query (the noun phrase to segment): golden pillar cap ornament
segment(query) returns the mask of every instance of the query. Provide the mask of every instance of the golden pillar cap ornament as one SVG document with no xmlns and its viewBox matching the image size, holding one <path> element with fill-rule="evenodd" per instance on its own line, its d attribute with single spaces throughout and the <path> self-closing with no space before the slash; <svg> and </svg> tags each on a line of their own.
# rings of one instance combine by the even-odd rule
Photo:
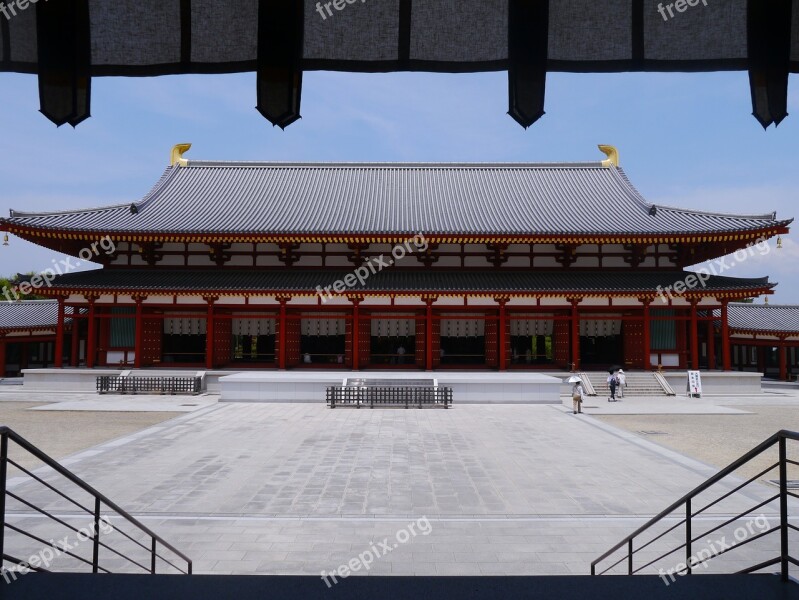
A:
<svg viewBox="0 0 799 600">
<path fill-rule="evenodd" d="M 183 158 L 183 154 L 191 148 L 192 144 L 190 143 L 181 143 L 174 145 L 171 151 L 170 162 L 170 166 L 179 166 L 183 167 L 188 166 L 188 160 Z"/>
<path fill-rule="evenodd" d="M 619 166 L 619 153 L 616 147 L 610 145 L 606 145 L 600 144 L 598 146 L 599 150 L 605 154 L 608 158 L 602 162 L 602 166 L 608 168 L 612 166 L 618 168 Z"/>
</svg>

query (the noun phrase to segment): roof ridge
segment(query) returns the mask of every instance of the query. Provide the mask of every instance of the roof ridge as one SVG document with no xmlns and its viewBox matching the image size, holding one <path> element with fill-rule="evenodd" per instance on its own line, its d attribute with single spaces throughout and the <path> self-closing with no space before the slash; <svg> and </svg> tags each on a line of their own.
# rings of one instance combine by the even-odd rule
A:
<svg viewBox="0 0 799 600">
<path fill-rule="evenodd" d="M 307 168 L 328 169 L 347 168 L 402 169 L 499 169 L 572 168 L 585 168 L 608 169 L 599 162 L 417 162 L 343 161 L 333 162 L 271 161 L 226 161 L 204 160 L 187 160 L 187 168 L 226 168 L 246 167 L 251 168 Z"/>
<path fill-rule="evenodd" d="M 19 211 L 12 209 L 9 210 L 10 218 L 23 217 L 54 216 L 63 215 L 66 211 L 70 214 L 82 214 L 108 212 L 115 210 L 124 209 L 128 210 L 134 204 L 140 209 L 156 197 L 158 193 L 164 185 L 174 177 L 179 169 L 168 166 L 158 180 L 141 200 L 98 207 L 81 208 L 57 211 L 35 212 Z"/>
<path fill-rule="evenodd" d="M 620 179 L 622 183 L 629 193 L 634 202 L 638 203 L 643 210 L 652 216 L 653 216 L 650 211 L 653 205 L 647 201 L 631 181 L 622 167 L 618 167 L 613 170 L 615 175 Z"/>
<path fill-rule="evenodd" d="M 34 217 L 57 216 L 67 213 L 72 214 L 78 214 L 108 212 L 115 209 L 128 208 L 131 203 L 127 203 L 117 204 L 98 207 L 80 208 L 55 211 L 35 212 L 20 211 L 9 208 L 9 218 L 28 217 Z M 6 219 L 0 219 L 1 222 Z"/>
<path fill-rule="evenodd" d="M 685 208 L 661 204 L 652 204 L 659 209 L 676 211 L 683 213 L 688 213 L 706 216 L 712 216 L 738 218 L 776 221 L 776 210 L 769 213 L 760 214 L 756 215 L 752 214 L 745 214 L 729 213 L 714 211 L 702 210 L 690 208 Z M 782 222 L 792 222 L 794 219 L 787 219 Z"/>
</svg>

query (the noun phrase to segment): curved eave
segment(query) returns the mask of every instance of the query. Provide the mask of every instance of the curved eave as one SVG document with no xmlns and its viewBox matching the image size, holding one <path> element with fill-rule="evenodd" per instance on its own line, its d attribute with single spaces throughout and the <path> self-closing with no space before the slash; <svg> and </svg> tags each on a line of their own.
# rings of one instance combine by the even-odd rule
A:
<svg viewBox="0 0 799 600">
<path fill-rule="evenodd" d="M 736 328 L 730 327 L 729 330 L 731 334 L 747 335 L 754 336 L 763 336 L 786 337 L 799 336 L 799 330 L 795 331 L 775 330 L 754 329 Z"/>
<path fill-rule="evenodd" d="M 5 231 L 35 243 L 39 240 L 56 240 L 69 241 L 92 240 L 108 237 L 114 240 L 137 243 L 142 242 L 214 243 L 224 242 L 245 243 L 399 243 L 414 237 L 420 232 L 379 232 L 359 234 L 333 233 L 293 233 L 289 234 L 246 232 L 156 232 L 52 229 L 22 226 L 5 219 L 0 222 L 0 231 Z M 582 244 L 611 244 L 615 243 L 644 244 L 738 242 L 787 234 L 793 219 L 771 223 L 760 228 L 697 232 L 672 232 L 652 234 L 630 233 L 621 232 L 609 234 L 586 233 L 580 234 L 486 234 L 422 232 L 429 243 L 497 243 L 520 244 L 543 243 Z"/>
<path fill-rule="evenodd" d="M 10 333 L 23 333 L 28 332 L 33 333 L 37 333 L 49 331 L 54 331 L 58 328 L 56 323 L 51 325 L 28 326 L 16 327 L 10 327 L 0 328 L 0 336 L 4 336 Z M 65 321 L 65 330 L 70 330 L 73 323 Z"/>
<path fill-rule="evenodd" d="M 561 290 L 556 292 L 493 290 L 453 290 L 436 292 L 429 290 L 359 290 L 337 295 L 342 298 L 353 297 L 453 297 L 526 298 L 534 299 L 553 298 L 571 299 L 598 298 L 615 298 L 619 297 L 655 300 L 660 297 L 658 291 L 626 290 L 615 290 L 611 292 L 599 290 Z M 185 296 L 214 297 L 315 297 L 319 294 L 314 290 L 268 290 L 241 290 L 198 288 L 194 289 L 172 289 L 137 287 L 104 288 L 76 286 L 77 287 L 59 287 L 58 291 L 50 290 L 40 290 L 41 295 L 62 296 L 67 293 L 97 298 L 101 295 L 152 296 L 164 297 Z M 722 299 L 739 299 L 766 294 L 772 294 L 776 284 L 770 283 L 759 287 L 744 288 L 717 289 L 706 291 L 690 291 L 680 295 L 673 294 L 674 298 L 697 299 L 712 297 Z"/>
</svg>

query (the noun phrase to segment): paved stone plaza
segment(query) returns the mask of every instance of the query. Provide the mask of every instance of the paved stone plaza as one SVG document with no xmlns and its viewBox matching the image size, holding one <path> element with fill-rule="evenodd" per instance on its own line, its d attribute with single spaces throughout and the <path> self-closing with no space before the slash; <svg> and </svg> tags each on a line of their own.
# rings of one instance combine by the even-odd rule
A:
<svg viewBox="0 0 799 600">
<path fill-rule="evenodd" d="M 387 538 L 392 551 L 370 565 L 369 574 L 588 574 L 590 561 L 660 510 L 715 472 L 714 468 L 587 415 L 574 415 L 562 405 L 457 405 L 452 410 L 328 409 L 322 404 L 215 404 L 206 396 L 199 401 L 171 400 L 175 411 L 187 410 L 180 404 L 196 404 L 190 412 L 70 456 L 62 462 L 194 559 L 195 572 L 226 573 L 311 574 L 334 570 Z M 645 412 L 657 405 L 694 414 L 701 405 L 706 413 L 745 418 L 745 409 L 725 407 L 720 400 L 649 400 Z M 18 479 L 11 481 L 13 491 L 47 506 L 77 524 L 76 510 L 37 485 Z M 746 495 L 713 507 L 705 516 L 708 529 L 726 516 L 775 492 L 760 484 Z M 587 402 L 591 412 L 631 412 L 647 399 L 630 399 L 609 409 L 599 399 Z M 43 526 L 23 505 L 10 503 L 12 517 L 36 529 Z M 733 560 L 749 565 L 772 555 L 755 547 Z M 70 403 L 90 402 L 97 411 L 95 398 L 76 395 Z M 116 410 L 143 398 L 117 398 Z M 769 504 L 759 511 L 775 521 L 776 508 Z M 35 552 L 37 547 L 18 545 L 17 553 Z M 119 569 L 121 561 L 110 556 L 105 564 Z M 145 397 L 143 405 L 169 406 Z M 774 402 L 790 402 L 791 395 L 782 395 Z"/>
</svg>

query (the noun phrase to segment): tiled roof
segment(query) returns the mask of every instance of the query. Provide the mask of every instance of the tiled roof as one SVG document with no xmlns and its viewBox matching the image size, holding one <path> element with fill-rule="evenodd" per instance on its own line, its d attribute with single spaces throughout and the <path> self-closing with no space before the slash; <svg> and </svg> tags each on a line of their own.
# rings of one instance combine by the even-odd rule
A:
<svg viewBox="0 0 799 600">
<path fill-rule="evenodd" d="M 187 167 L 169 167 L 149 194 L 138 203 L 93 209 L 43 213 L 12 211 L 5 223 L 23 227 L 103 233 L 242 234 L 354 234 L 360 234 L 525 235 L 698 234 L 762 229 L 791 223 L 777 220 L 774 213 L 748 216 L 705 212 L 648 204 L 619 168 L 607 168 L 598 163 L 508 164 L 301 164 L 210 162 L 190 161 Z"/>
<path fill-rule="evenodd" d="M 389 268 L 366 279 L 363 287 L 358 284 L 348 289 L 348 293 L 405 291 L 424 292 L 487 292 L 510 293 L 547 292 L 621 293 L 626 292 L 654 292 L 658 286 L 666 287 L 684 279 L 687 272 L 615 272 L 612 277 L 599 272 L 456 271 L 409 271 Z M 57 278 L 51 287 L 76 290 L 104 289 L 159 292 L 176 291 L 302 292 L 315 291 L 318 285 L 322 288 L 344 278 L 353 271 L 281 270 L 208 270 L 104 269 L 70 273 Z M 767 278 L 751 279 L 714 276 L 704 283 L 707 290 L 736 290 L 772 287 Z"/>
<path fill-rule="evenodd" d="M 33 329 L 56 327 L 58 318 L 58 302 L 54 300 L 26 300 L 17 302 L 0 301 L 0 330 Z"/>
<path fill-rule="evenodd" d="M 728 308 L 728 323 L 731 328 L 736 329 L 750 331 L 777 332 L 799 333 L 799 305 L 773 305 L 738 303 L 729 303 Z"/>
</svg>

